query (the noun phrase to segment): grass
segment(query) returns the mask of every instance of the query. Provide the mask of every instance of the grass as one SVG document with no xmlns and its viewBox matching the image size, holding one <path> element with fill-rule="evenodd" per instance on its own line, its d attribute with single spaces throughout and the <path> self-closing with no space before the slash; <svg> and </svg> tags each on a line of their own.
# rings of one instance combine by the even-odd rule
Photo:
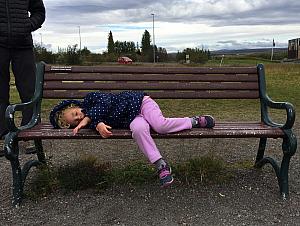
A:
<svg viewBox="0 0 300 226">
<path fill-rule="evenodd" d="M 69 192 L 91 188 L 101 191 L 117 185 L 128 186 L 139 186 L 149 184 L 157 184 L 159 187 L 159 182 L 156 170 L 153 166 L 140 161 L 133 162 L 121 168 L 115 168 L 111 167 L 110 163 L 100 163 L 96 157 L 91 155 L 85 155 L 71 162 L 67 165 L 56 168 L 49 166 L 43 166 L 39 168 L 36 174 L 31 181 L 28 189 L 25 193 L 28 197 L 34 199 L 45 196 L 58 190 L 62 190 L 67 193 Z M 188 184 L 196 184 L 200 183 L 204 184 L 225 183 L 229 181 L 233 178 L 232 168 L 222 159 L 211 154 L 200 157 L 191 159 L 186 162 L 182 162 L 172 165 L 173 174 L 176 178 L 177 183 Z"/>
<path fill-rule="evenodd" d="M 254 66 L 260 63 L 266 64 L 270 64 L 270 63 L 274 64 L 276 62 L 272 62 L 269 60 L 255 57 L 247 56 L 239 56 L 229 55 L 225 55 L 223 59 L 222 66 Z M 219 66 L 221 61 L 221 57 L 219 56 L 214 59 L 207 62 L 206 65 L 207 66 Z"/>
<path fill-rule="evenodd" d="M 66 191 L 71 191 L 91 188 L 104 189 L 118 184 L 133 185 L 135 186 L 148 183 L 158 183 L 156 173 L 153 167 L 141 162 L 135 162 L 129 164 L 123 168 L 112 168 L 109 163 L 99 163 L 95 157 L 86 156 L 69 163 L 69 165 L 58 168 L 46 167 L 40 168 L 32 181 L 30 191 L 26 193 L 31 197 L 46 195 L 58 189 L 62 189 Z M 252 100 L 164 100 L 157 100 L 160 106 L 165 115 L 169 117 L 176 116 L 189 116 L 199 114 L 211 114 L 219 121 L 260 120 L 260 115 L 258 103 Z M 229 166 L 221 159 L 211 155 L 189 160 L 188 162 L 179 163 L 173 166 L 173 170 L 178 180 L 183 183 L 193 183 L 193 181 L 201 183 L 222 183 L 228 181 L 232 176 L 231 169 L 236 168 L 247 168 L 252 167 L 252 162 L 242 162 L 233 164 Z M 300 105 L 300 64 L 286 64 L 265 62 L 267 89 L 269 96 L 275 101 L 286 101 L 291 102 L 297 110 Z M 225 59 L 224 64 L 232 66 L 252 66 L 262 62 L 256 59 Z M 47 120 L 49 112 L 54 104 L 59 100 L 47 100 L 43 102 L 42 111 L 42 117 Z M 270 110 L 272 118 L 281 121 L 285 121 L 285 112 L 278 110 Z M 12 80 L 11 102 L 20 102 Z M 208 63 L 204 66 L 218 66 L 218 61 Z"/>
<path fill-rule="evenodd" d="M 219 183 L 224 183 L 230 180 L 233 176 L 229 169 L 230 169 L 230 165 L 226 164 L 224 160 L 212 154 L 210 154 L 197 158 L 191 159 L 185 163 L 181 163 L 176 165 L 174 169 L 175 174 L 177 179 L 184 183 L 190 184 L 199 183 L 216 183 L 221 184 Z"/>
</svg>

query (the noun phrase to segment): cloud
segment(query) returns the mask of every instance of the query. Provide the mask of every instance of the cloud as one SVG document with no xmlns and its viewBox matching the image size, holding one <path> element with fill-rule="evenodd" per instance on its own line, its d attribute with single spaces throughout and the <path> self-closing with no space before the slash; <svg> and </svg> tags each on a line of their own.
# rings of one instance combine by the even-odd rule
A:
<svg viewBox="0 0 300 226">
<path fill-rule="evenodd" d="M 300 6 L 300 1 L 258 0 L 185 0 L 180 1 L 176 0 L 164 1 L 147 1 L 143 0 L 139 1 L 122 1 L 118 0 L 112 1 L 96 1 L 88 0 L 84 1 L 80 0 L 70 1 L 53 1 L 45 2 L 47 8 L 47 12 L 49 20 L 65 24 L 74 24 L 78 23 L 85 24 L 91 24 L 91 22 L 108 23 L 136 23 L 149 21 L 151 12 L 155 13 L 159 21 L 166 22 L 207 23 L 213 26 L 242 25 L 256 25 L 266 23 L 277 24 L 294 23 L 298 23 L 297 18 Z"/>
<path fill-rule="evenodd" d="M 255 41 L 245 41 L 247 40 L 240 41 L 234 40 L 218 41 L 216 44 L 216 46 L 218 46 L 222 48 L 223 49 L 242 49 L 247 48 L 251 49 L 262 48 L 269 48 L 272 46 L 273 40 L 271 39 L 263 39 L 265 40 Z M 277 42 L 277 46 L 280 47 L 285 47 L 286 45 L 286 43 L 281 43 Z"/>
<path fill-rule="evenodd" d="M 157 44 L 171 51 L 193 46 L 207 46 L 213 49 L 230 46 L 236 48 L 258 46 L 263 47 L 268 44 L 261 39 L 271 40 L 275 37 L 277 41 L 286 47 L 288 38 L 297 38 L 300 24 L 298 17 L 300 6 L 300 1 L 290 0 L 285 1 L 279 0 L 170 0 L 139 0 L 113 0 L 109 1 L 97 0 L 45 0 L 47 16 L 46 21 L 41 30 L 37 31 L 43 33 L 43 39 L 53 46 L 66 46 L 78 41 L 78 29 L 80 25 L 83 45 L 98 51 L 102 46 L 106 46 L 108 32 L 112 30 L 115 40 L 122 40 L 139 42 L 145 29 L 152 33 L 152 17 L 151 13 L 155 13 L 155 31 L 157 38 Z M 38 35 L 33 36 L 39 39 Z"/>
</svg>

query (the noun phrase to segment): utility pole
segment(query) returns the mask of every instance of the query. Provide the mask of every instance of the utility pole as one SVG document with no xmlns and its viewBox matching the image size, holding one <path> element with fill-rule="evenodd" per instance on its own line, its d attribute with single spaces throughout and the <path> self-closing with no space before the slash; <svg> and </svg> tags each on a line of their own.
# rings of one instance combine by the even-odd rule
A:
<svg viewBox="0 0 300 226">
<path fill-rule="evenodd" d="M 42 33 L 38 33 L 40 34 L 40 45 L 42 49 Z"/>
<path fill-rule="evenodd" d="M 273 37 L 272 47 L 271 52 L 271 61 L 273 61 L 273 56 L 274 52 L 273 49 L 275 46 L 275 42 Z"/>
<path fill-rule="evenodd" d="M 79 30 L 79 49 L 81 52 L 81 33 L 80 26 L 78 26 Z"/>
<path fill-rule="evenodd" d="M 156 55 L 155 57 L 155 42 L 154 27 L 154 13 L 151 14 L 153 18 L 153 62 L 154 64 L 156 60 L 155 59 Z"/>
</svg>

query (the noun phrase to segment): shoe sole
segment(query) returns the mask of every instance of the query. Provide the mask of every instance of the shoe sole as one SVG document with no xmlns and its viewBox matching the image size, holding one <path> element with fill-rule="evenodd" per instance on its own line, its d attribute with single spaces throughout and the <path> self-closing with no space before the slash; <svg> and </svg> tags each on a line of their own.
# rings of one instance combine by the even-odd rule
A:
<svg viewBox="0 0 300 226">
<path fill-rule="evenodd" d="M 168 182 L 164 183 L 166 184 L 161 185 L 161 188 L 165 188 L 169 186 L 173 183 L 174 179 L 172 176 L 172 180 Z M 170 174 L 172 174 L 172 170 L 170 166 L 169 165 L 169 170 Z"/>
<path fill-rule="evenodd" d="M 165 188 L 170 186 L 174 181 L 174 178 L 171 178 L 173 179 L 169 182 L 167 182 L 163 185 L 161 185 L 161 188 Z"/>
<path fill-rule="evenodd" d="M 215 125 L 215 121 L 214 117 L 213 117 L 210 115 L 203 115 L 204 117 L 207 116 L 211 118 L 212 118 L 213 122 L 213 123 L 212 127 L 205 127 L 208 128 L 213 128 Z"/>
</svg>

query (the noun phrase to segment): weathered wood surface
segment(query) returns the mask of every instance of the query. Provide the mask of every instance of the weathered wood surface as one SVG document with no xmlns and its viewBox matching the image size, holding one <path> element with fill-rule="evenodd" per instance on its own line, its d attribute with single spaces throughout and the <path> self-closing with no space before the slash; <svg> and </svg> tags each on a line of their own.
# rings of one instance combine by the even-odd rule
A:
<svg viewBox="0 0 300 226">
<path fill-rule="evenodd" d="M 221 123 L 217 123 L 213 129 L 201 128 L 195 128 L 175 133 L 165 134 L 164 135 L 153 132 L 151 135 L 155 138 L 240 138 L 258 138 L 262 137 L 277 138 L 284 137 L 284 133 L 281 129 L 268 126 L 262 124 L 258 122 L 223 122 Z M 102 139 L 98 133 L 94 130 L 90 129 L 82 129 L 77 135 L 73 135 L 72 129 L 53 129 L 51 125 L 49 124 L 42 123 L 29 130 L 25 130 L 19 133 L 18 138 L 26 140 L 27 139 L 41 138 L 44 139 Z M 131 131 L 127 129 L 118 129 L 116 130 L 112 129 L 113 136 L 108 139 L 132 139 Z"/>
<path fill-rule="evenodd" d="M 118 92 L 125 90 L 142 90 L 147 92 L 147 94 L 157 99 L 238 99 L 259 99 L 259 93 L 258 76 L 256 67 L 243 67 L 197 68 L 155 67 L 101 67 L 97 66 L 91 67 L 80 66 L 62 67 L 49 66 L 47 65 L 45 69 L 43 98 L 58 99 L 77 99 L 82 98 L 91 91 Z"/>
</svg>

